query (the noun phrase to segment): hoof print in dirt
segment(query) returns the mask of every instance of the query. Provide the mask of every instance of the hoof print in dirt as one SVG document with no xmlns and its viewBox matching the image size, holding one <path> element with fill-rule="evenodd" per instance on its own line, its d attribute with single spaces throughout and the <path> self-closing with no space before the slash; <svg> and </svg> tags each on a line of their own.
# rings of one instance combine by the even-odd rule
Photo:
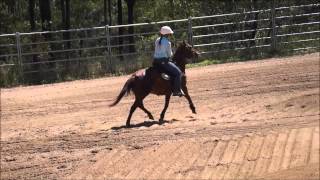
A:
<svg viewBox="0 0 320 180">
<path fill-rule="evenodd" d="M 100 151 L 96 150 L 91 150 L 91 153 L 94 154 L 98 153 Z"/>
<path fill-rule="evenodd" d="M 18 160 L 14 157 L 8 156 L 10 157 L 6 157 L 5 160 L 5 162 L 10 162 Z"/>
<path fill-rule="evenodd" d="M 130 147 L 132 148 L 130 149 L 143 149 L 143 146 L 135 145 Z"/>
<path fill-rule="evenodd" d="M 266 105 L 264 106 L 268 109 L 272 109 L 271 105 Z"/>
<path fill-rule="evenodd" d="M 107 147 L 106 150 L 110 150 L 110 151 L 114 149 L 111 147 Z"/>
<path fill-rule="evenodd" d="M 219 123 L 216 122 L 210 122 L 210 125 L 215 125 Z"/>
<path fill-rule="evenodd" d="M 64 169 L 68 166 L 64 165 L 60 165 L 62 166 L 58 166 L 57 169 Z"/>
</svg>

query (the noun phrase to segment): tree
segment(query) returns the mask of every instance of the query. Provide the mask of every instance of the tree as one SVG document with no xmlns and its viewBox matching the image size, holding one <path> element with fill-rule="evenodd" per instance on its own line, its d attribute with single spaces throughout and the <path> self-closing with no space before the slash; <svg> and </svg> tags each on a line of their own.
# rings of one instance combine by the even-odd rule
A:
<svg viewBox="0 0 320 180">
<path fill-rule="evenodd" d="M 128 24 L 133 24 L 134 19 L 133 12 L 135 1 L 136 0 L 125 0 L 127 4 L 128 12 Z M 129 26 L 128 31 L 129 34 L 134 34 L 134 28 L 133 26 Z M 134 44 L 134 38 L 133 36 L 129 36 L 129 44 Z M 129 48 L 129 52 L 135 52 L 135 48 L 134 45 L 130 45 Z"/>
<path fill-rule="evenodd" d="M 66 28 L 69 29 L 70 29 L 70 0 L 66 0 Z"/>
<path fill-rule="evenodd" d="M 111 25 L 112 19 L 111 13 L 112 15 L 111 8 L 111 0 L 103 0 L 104 4 L 103 13 L 104 21 L 104 25 Z"/>
<path fill-rule="evenodd" d="M 35 5 L 35 1 L 33 0 L 29 0 L 29 20 L 31 28 L 30 29 L 31 31 L 35 31 L 35 13 L 34 9 Z"/>
<path fill-rule="evenodd" d="M 70 29 L 70 0 L 60 0 L 61 18 L 62 18 L 61 21 L 63 29 L 67 30 Z M 70 32 L 63 32 L 63 40 L 70 40 L 71 38 Z M 71 63 L 72 62 L 68 61 L 67 60 L 65 70 L 65 74 L 66 74 L 70 71 Z M 71 49 L 71 43 L 70 41 L 66 41 L 64 44 L 64 45 L 67 49 Z M 68 59 L 70 55 L 68 51 L 66 52 L 65 52 L 63 56 L 66 56 Z"/>
<path fill-rule="evenodd" d="M 61 17 L 62 27 L 65 28 L 66 14 L 65 0 L 60 0 L 60 5 L 61 13 Z"/>
<path fill-rule="evenodd" d="M 50 0 L 39 0 L 40 13 L 42 28 L 43 31 L 47 31 L 51 30 L 51 11 Z"/>
<path fill-rule="evenodd" d="M 60 0 L 61 15 L 62 19 L 61 20 L 63 29 L 67 30 L 70 29 L 70 0 Z M 63 39 L 65 40 L 69 40 L 70 38 L 70 32 L 66 32 L 64 33 L 63 34 Z M 67 48 L 71 48 L 71 43 L 68 41 L 66 44 Z"/>
<path fill-rule="evenodd" d="M 32 32 L 36 31 L 35 14 L 35 0 L 29 0 L 28 3 L 28 11 L 29 15 L 30 31 Z M 34 84 L 40 84 L 41 82 L 41 78 L 39 71 L 40 71 L 40 67 L 39 64 L 35 64 L 32 68 L 37 72 L 32 74 L 31 77 L 31 82 Z M 32 57 L 32 62 L 39 62 L 38 54 L 33 54 Z M 36 42 L 36 36 L 34 35 L 31 36 L 31 41 L 32 43 Z M 35 51 L 36 53 L 37 46 L 36 44 L 32 44 L 32 51 Z"/>
<path fill-rule="evenodd" d="M 39 0 L 40 15 L 42 28 L 42 31 L 50 31 L 51 29 L 52 22 L 51 17 L 51 5 L 50 0 Z M 41 77 L 46 76 L 45 80 L 52 82 L 56 81 L 57 77 L 57 73 L 56 70 L 55 72 L 56 64 L 55 62 L 49 62 L 47 65 L 47 67 L 45 69 L 46 74 Z M 46 61 L 54 61 L 55 59 L 54 53 L 49 52 L 52 49 L 51 45 L 49 42 L 47 47 L 48 51 L 48 56 L 46 57 L 44 56 L 39 59 L 41 62 L 41 58 L 42 59 Z M 51 34 L 49 33 L 45 33 L 44 36 L 45 41 L 51 41 Z"/>
<path fill-rule="evenodd" d="M 118 37 L 119 35 L 118 39 L 119 49 L 119 54 L 121 54 L 123 50 L 122 43 L 123 45 L 123 29 L 124 28 L 120 27 L 118 29 Z M 118 25 L 122 25 L 123 24 L 122 19 L 122 0 L 118 0 L 117 2 L 118 14 Z M 123 59 L 122 55 L 121 57 L 120 55 L 121 60 Z"/>
<path fill-rule="evenodd" d="M 112 25 L 112 18 L 111 5 L 111 0 L 108 0 L 108 6 L 109 20 L 109 25 Z"/>
<path fill-rule="evenodd" d="M 104 25 L 108 24 L 107 19 L 107 0 L 104 0 L 103 3 L 104 3 L 103 12 L 104 21 Z"/>
<path fill-rule="evenodd" d="M 250 24 L 252 25 L 248 25 L 249 29 L 250 29 L 255 31 L 252 31 L 249 35 L 248 39 L 255 39 L 255 37 L 257 32 L 258 22 L 257 23 L 258 19 L 258 13 L 252 13 L 252 15 L 251 15 L 253 20 L 255 21 Z M 250 7 L 251 11 L 253 11 L 257 10 L 257 0 L 250 0 Z M 255 40 L 251 41 L 250 40 L 249 46 L 254 46 L 255 44 Z"/>
</svg>

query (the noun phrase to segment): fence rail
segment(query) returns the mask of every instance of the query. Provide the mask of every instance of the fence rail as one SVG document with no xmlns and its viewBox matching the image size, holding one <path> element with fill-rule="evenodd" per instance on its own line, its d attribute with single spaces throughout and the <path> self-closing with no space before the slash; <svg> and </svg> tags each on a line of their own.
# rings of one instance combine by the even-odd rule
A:
<svg viewBox="0 0 320 180">
<path fill-rule="evenodd" d="M 54 81 L 59 77 L 66 79 L 69 75 L 82 78 L 91 77 L 107 74 L 126 72 L 150 65 L 153 49 L 153 44 L 160 26 L 166 23 L 175 29 L 174 45 L 182 40 L 186 40 L 201 51 L 203 58 L 228 58 L 228 56 L 245 56 L 263 57 L 272 52 L 282 52 L 319 51 L 319 26 L 320 22 L 319 15 L 319 4 L 308 4 L 299 6 L 281 7 L 273 7 L 269 9 L 265 9 L 197 17 L 192 17 L 177 20 L 109 26 L 63 30 L 7 34 L 0 34 L 0 86 L 8 85 L 7 79 L 15 80 L 16 84 L 42 83 Z M 120 29 L 124 32 L 129 32 L 129 28 L 134 28 L 134 33 L 117 34 Z M 300 9 L 308 9 L 307 13 Z"/>
</svg>

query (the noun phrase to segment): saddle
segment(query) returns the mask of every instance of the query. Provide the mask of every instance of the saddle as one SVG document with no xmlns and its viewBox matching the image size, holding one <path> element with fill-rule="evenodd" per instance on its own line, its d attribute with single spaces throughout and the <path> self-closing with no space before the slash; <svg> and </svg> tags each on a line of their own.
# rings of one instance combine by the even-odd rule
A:
<svg viewBox="0 0 320 180">
<path fill-rule="evenodd" d="M 146 74 L 150 74 L 151 72 L 151 74 L 155 73 L 159 74 L 162 79 L 166 81 L 168 81 L 172 80 L 171 76 L 163 70 L 162 69 L 162 68 L 152 66 L 146 69 L 143 69 L 139 70 L 134 73 L 134 76 L 140 79 L 142 79 L 146 77 Z"/>
<path fill-rule="evenodd" d="M 168 81 L 172 80 L 171 76 L 165 71 L 167 70 L 165 70 L 159 66 L 155 65 L 154 65 L 150 68 L 152 68 L 157 72 L 159 73 L 162 79 Z"/>
<path fill-rule="evenodd" d="M 172 79 L 169 73 L 166 73 L 168 72 L 156 63 L 154 61 L 152 65 L 151 69 L 152 68 L 161 75 L 161 78 L 167 81 L 173 80 Z"/>
</svg>

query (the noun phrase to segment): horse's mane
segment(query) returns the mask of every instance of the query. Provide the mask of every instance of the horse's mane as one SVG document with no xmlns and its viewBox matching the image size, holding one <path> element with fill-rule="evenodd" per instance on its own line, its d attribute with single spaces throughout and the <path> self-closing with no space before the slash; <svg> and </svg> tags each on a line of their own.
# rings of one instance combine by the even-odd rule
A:
<svg viewBox="0 0 320 180">
<path fill-rule="evenodd" d="M 173 61 L 176 62 L 177 62 L 182 59 L 181 56 L 182 56 L 182 52 L 181 52 L 184 47 L 186 46 L 186 42 L 184 41 L 179 43 L 178 42 L 178 46 L 172 58 Z"/>
</svg>

